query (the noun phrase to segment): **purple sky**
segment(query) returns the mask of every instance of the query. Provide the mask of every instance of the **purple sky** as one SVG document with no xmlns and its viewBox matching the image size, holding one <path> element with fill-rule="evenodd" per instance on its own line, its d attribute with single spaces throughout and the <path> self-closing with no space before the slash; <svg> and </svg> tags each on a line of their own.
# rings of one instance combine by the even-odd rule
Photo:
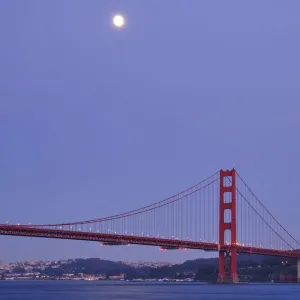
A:
<svg viewBox="0 0 300 300">
<path fill-rule="evenodd" d="M 263 202 L 296 238 L 300 239 L 299 227 L 300 113 L 300 17 L 300 1 L 266 1 L 132 0 L 64 0 L 2 0 L 0 4 L 0 191 L 1 204 L 0 222 L 21 223 L 51 223 L 100 217 L 129 210 L 158 201 L 199 181 L 220 169 L 235 166 Z M 206 256 L 203 252 L 190 251 L 178 252 L 162 252 L 150 247 L 114 248 L 100 248 L 98 243 L 7 237 L 0 237 L 0 261 L 11 261 L 29 259 L 50 259 L 95 256 L 115 260 L 183 260 Z M 128 23 L 124 30 L 117 30 L 111 27 L 111 15 L 118 12 L 124 13 Z"/>
</svg>

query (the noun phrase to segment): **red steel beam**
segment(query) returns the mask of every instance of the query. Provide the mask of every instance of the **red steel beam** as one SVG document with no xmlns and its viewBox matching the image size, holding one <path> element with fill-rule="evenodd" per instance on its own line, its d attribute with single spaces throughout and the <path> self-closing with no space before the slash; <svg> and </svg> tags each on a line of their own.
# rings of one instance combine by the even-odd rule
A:
<svg viewBox="0 0 300 300">
<path fill-rule="evenodd" d="M 218 245 L 214 243 L 197 242 L 172 239 L 165 239 L 150 237 L 144 237 L 123 235 L 113 234 L 107 234 L 90 232 L 72 231 L 52 229 L 36 228 L 13 225 L 0 225 L 0 235 L 21 236 L 34 237 L 63 239 L 80 240 L 102 242 L 120 242 L 128 244 L 133 244 L 155 246 L 179 247 L 193 249 L 199 249 L 206 250 L 217 251 Z"/>
<path fill-rule="evenodd" d="M 0 235 L 17 236 L 43 238 L 68 239 L 73 240 L 79 240 L 101 242 L 121 242 L 125 244 L 131 244 L 164 247 L 174 247 L 191 249 L 213 251 L 228 251 L 232 248 L 231 245 L 227 245 L 219 246 L 218 244 L 212 243 L 188 241 L 172 239 L 165 239 L 150 237 L 145 237 L 122 235 L 75 231 L 39 228 L 27 227 L 15 225 L 0 225 Z M 265 255 L 286 257 L 293 258 L 300 258 L 300 252 L 292 250 L 278 250 L 234 245 L 238 253 L 258 254 Z"/>
</svg>

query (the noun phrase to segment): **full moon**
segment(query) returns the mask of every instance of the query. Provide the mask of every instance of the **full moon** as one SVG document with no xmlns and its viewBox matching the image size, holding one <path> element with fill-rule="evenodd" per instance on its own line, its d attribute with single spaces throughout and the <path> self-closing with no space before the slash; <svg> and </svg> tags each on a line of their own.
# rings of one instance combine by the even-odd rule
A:
<svg viewBox="0 0 300 300">
<path fill-rule="evenodd" d="M 113 24 L 115 27 L 122 28 L 125 24 L 125 20 L 124 16 L 117 14 L 119 15 L 115 15 L 113 18 Z"/>
</svg>

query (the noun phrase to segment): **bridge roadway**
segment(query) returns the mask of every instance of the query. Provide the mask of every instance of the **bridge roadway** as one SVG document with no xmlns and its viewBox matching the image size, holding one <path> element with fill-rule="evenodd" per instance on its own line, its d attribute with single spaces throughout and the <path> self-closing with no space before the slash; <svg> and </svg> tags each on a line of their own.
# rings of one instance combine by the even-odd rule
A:
<svg viewBox="0 0 300 300">
<path fill-rule="evenodd" d="M 130 244 L 154 246 L 174 248 L 181 248 L 211 251 L 227 251 L 233 246 L 229 245 L 219 245 L 215 243 L 189 241 L 172 239 L 167 239 L 151 237 L 145 237 L 113 234 L 109 234 L 90 232 L 73 231 L 57 229 L 41 228 L 30 227 L 18 225 L 0 225 L 0 235 L 17 236 L 43 238 L 68 239 L 73 240 L 79 240 L 99 242 L 110 243 Z M 292 258 L 300 258 L 300 252 L 292 250 L 278 250 L 244 246 L 240 245 L 235 245 L 238 253 L 258 254 L 263 255 L 278 256 Z"/>
</svg>

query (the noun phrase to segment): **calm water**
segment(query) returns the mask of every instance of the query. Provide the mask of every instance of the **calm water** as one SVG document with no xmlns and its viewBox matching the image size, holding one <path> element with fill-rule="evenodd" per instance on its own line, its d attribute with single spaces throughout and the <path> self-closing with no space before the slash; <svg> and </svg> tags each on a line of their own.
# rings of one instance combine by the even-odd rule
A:
<svg viewBox="0 0 300 300">
<path fill-rule="evenodd" d="M 0 281 L 0 299 L 6 300 L 39 299 L 71 300 L 118 299 L 157 299 L 190 299 L 212 300 L 221 299 L 236 299 L 240 300 L 267 299 L 273 300 L 300 299 L 300 285 L 294 284 L 271 284 L 229 285 L 207 285 L 188 283 L 190 284 L 152 284 L 128 283 L 88 282 L 74 282 L 70 281 L 66 282 L 46 281 L 41 282 L 33 281 L 16 281 L 10 282 L 4 281 Z"/>
</svg>

